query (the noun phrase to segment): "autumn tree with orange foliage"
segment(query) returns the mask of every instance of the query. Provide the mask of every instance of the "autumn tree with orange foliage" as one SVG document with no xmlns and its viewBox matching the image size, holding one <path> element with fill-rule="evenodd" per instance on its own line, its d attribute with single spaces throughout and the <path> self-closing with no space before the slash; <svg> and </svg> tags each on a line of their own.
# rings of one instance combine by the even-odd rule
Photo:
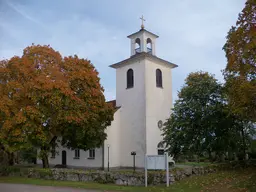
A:
<svg viewBox="0 0 256 192">
<path fill-rule="evenodd" d="M 63 57 L 49 46 L 32 45 L 24 49 L 23 54 L 20 58 L 16 56 L 7 61 L 1 61 L 0 70 L 0 96 L 1 100 L 0 105 L 0 142 L 2 147 L 9 153 L 24 147 L 24 143 L 41 149 L 40 154 L 44 167 L 49 167 L 48 156 L 51 149 L 57 142 L 60 137 L 60 144 L 71 149 L 78 148 L 86 150 L 101 146 L 106 138 L 105 129 L 113 121 L 114 108 L 106 103 L 103 93 L 104 89 L 100 84 L 98 73 L 89 60 L 81 59 L 76 56 Z"/>
<path fill-rule="evenodd" d="M 239 15 L 238 20 L 235 27 L 234 25 L 230 30 L 227 37 L 227 41 L 223 49 L 225 50 L 228 63 L 224 71 L 224 75 L 226 82 L 226 86 L 230 105 L 234 112 L 242 117 L 255 122 L 256 120 L 256 0 L 247 0 L 245 7 Z"/>
</svg>

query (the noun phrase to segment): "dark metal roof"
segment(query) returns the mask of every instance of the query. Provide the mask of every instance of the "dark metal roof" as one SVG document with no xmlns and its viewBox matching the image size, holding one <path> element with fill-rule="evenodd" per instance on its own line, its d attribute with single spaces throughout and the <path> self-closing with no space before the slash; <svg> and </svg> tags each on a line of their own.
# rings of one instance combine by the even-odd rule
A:
<svg viewBox="0 0 256 192">
<path fill-rule="evenodd" d="M 114 107 L 112 108 L 118 109 L 121 107 L 116 105 L 116 100 L 111 100 L 106 102 L 110 104 Z"/>
<path fill-rule="evenodd" d="M 157 39 L 159 36 L 151 32 L 144 29 L 144 28 L 142 29 L 141 29 L 138 31 L 126 37 L 128 37 L 129 38 L 137 34 L 142 32 L 146 32 L 156 37 Z"/>
<path fill-rule="evenodd" d="M 132 61 L 133 61 L 140 58 L 149 58 L 153 59 L 157 61 L 159 61 L 166 64 L 171 65 L 172 68 L 175 68 L 179 66 L 170 62 L 157 57 L 151 54 L 144 52 L 140 52 L 142 53 L 137 53 L 129 58 L 117 63 L 111 65 L 108 67 L 117 68 L 118 68 L 123 65 L 128 64 Z"/>
</svg>

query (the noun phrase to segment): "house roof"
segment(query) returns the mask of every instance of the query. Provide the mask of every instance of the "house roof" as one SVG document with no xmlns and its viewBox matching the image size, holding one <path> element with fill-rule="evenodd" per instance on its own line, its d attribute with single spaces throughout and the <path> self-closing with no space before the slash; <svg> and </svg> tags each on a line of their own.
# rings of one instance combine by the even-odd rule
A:
<svg viewBox="0 0 256 192">
<path fill-rule="evenodd" d="M 117 106 L 116 104 L 116 100 L 111 100 L 106 102 L 112 105 L 114 109 L 118 109 L 122 106 Z"/>
<path fill-rule="evenodd" d="M 142 29 L 141 29 L 138 31 L 132 34 L 127 36 L 128 38 L 132 38 L 131 37 L 138 34 L 139 33 L 144 32 L 149 33 L 149 34 L 154 36 L 156 38 L 160 37 L 159 36 L 149 31 L 144 29 L 143 27 Z"/>
<path fill-rule="evenodd" d="M 173 68 L 175 68 L 179 66 L 168 61 L 164 60 L 149 53 L 143 52 L 140 53 L 135 53 L 137 54 L 133 55 L 129 58 L 117 63 L 110 65 L 110 67 L 114 68 L 118 68 L 126 64 L 128 64 L 133 61 L 140 58 L 150 58 L 156 61 L 164 63 L 169 65 Z"/>
</svg>

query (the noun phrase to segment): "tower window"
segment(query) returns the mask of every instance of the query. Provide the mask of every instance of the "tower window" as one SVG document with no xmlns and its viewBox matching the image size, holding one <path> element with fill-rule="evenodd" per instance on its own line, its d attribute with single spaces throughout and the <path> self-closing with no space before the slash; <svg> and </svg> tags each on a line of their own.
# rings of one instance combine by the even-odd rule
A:
<svg viewBox="0 0 256 192">
<path fill-rule="evenodd" d="M 139 38 L 138 37 L 135 41 L 135 53 L 140 53 L 141 51 L 141 43 Z"/>
<path fill-rule="evenodd" d="M 134 85 L 134 76 L 132 68 L 131 70 L 130 68 L 127 72 L 127 88 L 132 88 Z"/>
<path fill-rule="evenodd" d="M 163 87 L 162 84 L 162 73 L 160 69 L 157 69 L 156 72 L 156 87 Z"/>
<path fill-rule="evenodd" d="M 152 41 L 149 37 L 147 40 L 147 53 L 153 54 L 152 53 Z"/>
</svg>

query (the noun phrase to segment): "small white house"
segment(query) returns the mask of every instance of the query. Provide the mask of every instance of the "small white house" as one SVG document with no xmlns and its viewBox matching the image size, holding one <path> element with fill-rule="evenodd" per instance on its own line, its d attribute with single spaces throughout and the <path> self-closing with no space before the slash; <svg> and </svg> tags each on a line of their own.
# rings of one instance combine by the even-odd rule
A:
<svg viewBox="0 0 256 192">
<path fill-rule="evenodd" d="M 77 149 L 73 151 L 61 147 L 56 149 L 59 153 L 49 159 L 50 165 L 63 164 L 68 166 L 91 167 L 120 167 L 133 167 L 133 157 L 130 152 L 136 152 L 135 160 L 137 167 L 143 168 L 145 155 L 152 155 L 163 154 L 164 150 L 162 143 L 161 129 L 166 119 L 170 117 L 172 105 L 172 69 L 178 66 L 156 56 L 156 41 L 158 36 L 146 30 L 143 25 L 140 30 L 128 36 L 130 40 L 131 50 L 131 56 L 123 61 L 110 65 L 110 67 L 116 70 L 116 100 L 110 101 L 117 110 L 114 115 L 114 119 L 111 125 L 106 129 L 107 139 L 101 148 L 85 151 Z M 42 163 L 40 159 L 39 163 Z"/>
</svg>

